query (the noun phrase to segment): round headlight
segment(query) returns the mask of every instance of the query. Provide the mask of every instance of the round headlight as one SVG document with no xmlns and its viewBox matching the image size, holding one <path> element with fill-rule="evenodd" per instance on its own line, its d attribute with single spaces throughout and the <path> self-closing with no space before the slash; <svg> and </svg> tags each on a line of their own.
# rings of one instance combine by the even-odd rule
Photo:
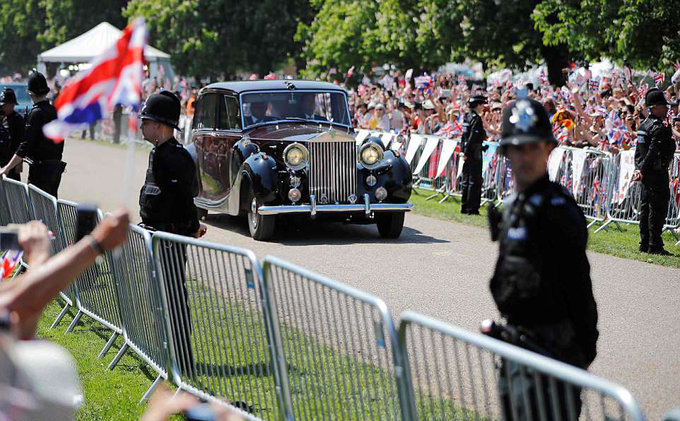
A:
<svg viewBox="0 0 680 421">
<path fill-rule="evenodd" d="M 306 147 L 301 144 L 297 143 L 293 143 L 285 148 L 284 151 L 283 156 L 286 166 L 294 170 L 299 170 L 306 166 L 308 159 L 308 151 Z"/>
<path fill-rule="evenodd" d="M 362 146 L 360 153 L 360 160 L 364 167 L 371 169 L 377 167 L 383 159 L 384 155 L 383 149 L 379 146 L 373 143 L 367 143 Z"/>
</svg>

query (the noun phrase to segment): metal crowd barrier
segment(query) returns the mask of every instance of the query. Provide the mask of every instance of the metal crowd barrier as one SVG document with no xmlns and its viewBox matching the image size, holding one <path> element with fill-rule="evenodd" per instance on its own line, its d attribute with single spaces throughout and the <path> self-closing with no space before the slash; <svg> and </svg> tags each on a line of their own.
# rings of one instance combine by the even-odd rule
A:
<svg viewBox="0 0 680 421">
<path fill-rule="evenodd" d="M 236 409 L 249 419 L 277 420 L 280 412 L 277 386 L 278 366 L 275 362 L 275 352 L 270 339 L 270 319 L 267 313 L 267 306 L 263 306 L 261 269 L 253 253 L 249 251 L 200 241 L 184 236 L 158 232 L 153 235 L 152 241 L 158 279 L 162 287 L 171 356 L 171 375 L 175 384 L 199 397 L 224 404 Z"/>
<path fill-rule="evenodd" d="M 10 208 L 5 190 L 5 185 L 4 181 L 6 177 L 3 174 L 0 184 L 0 225 L 5 226 L 12 223 L 12 216 L 10 210 Z"/>
<path fill-rule="evenodd" d="M 9 208 L 11 218 L 13 223 L 18 224 L 26 223 L 34 219 L 31 206 L 29 200 L 27 185 L 18 181 L 4 177 L 2 181 Z"/>
<path fill-rule="evenodd" d="M 611 186 L 612 178 L 612 155 L 598 150 L 566 147 L 560 147 L 564 152 L 563 158 L 555 180 L 566 188 L 573 196 L 589 222 L 588 227 L 605 220 L 607 216 L 612 192 Z"/>
<path fill-rule="evenodd" d="M 286 411 L 296 419 L 319 420 L 351 419 L 390 420 L 402 419 L 400 396 L 406 393 L 401 358 L 396 338 L 396 330 L 387 307 L 382 300 L 338 282 L 333 281 L 273 257 L 266 257 L 263 264 L 264 278 L 274 321 L 273 330 L 279 346 L 279 357 L 283 362 L 288 383 L 282 384 L 284 391 L 290 391 L 290 400 L 285 399 Z"/>
<path fill-rule="evenodd" d="M 54 235 L 54 239 L 50 242 L 51 246 L 51 254 L 56 254 L 66 247 L 63 235 L 63 229 L 60 222 L 57 209 L 57 200 L 55 197 L 33 185 L 28 185 L 28 189 L 29 199 L 34 219 L 43 222 Z"/>
<path fill-rule="evenodd" d="M 62 240 L 65 248 L 75 243 L 77 227 L 77 221 L 76 208 L 77 204 L 61 199 L 57 201 L 57 213 L 62 231 Z M 75 307 L 76 300 L 75 297 L 77 279 L 60 293 L 60 298 L 65 302 L 64 306 L 59 314 L 50 327 L 55 328 L 72 307 Z M 89 267 L 86 271 L 90 270 Z"/>
<path fill-rule="evenodd" d="M 156 379 L 141 399 L 144 402 L 162 379 L 168 379 L 168 341 L 161 289 L 156 274 L 149 232 L 132 224 L 126 240 L 120 250 L 120 254 L 114 261 L 114 273 L 118 280 L 116 284 L 124 344 L 109 365 L 109 369 L 113 369 L 128 350 L 132 350 L 157 373 Z"/>
<path fill-rule="evenodd" d="M 644 421 L 644 416 L 633 396 L 624 388 L 582 370 L 480 334 L 470 332 L 409 311 L 400 316 L 399 344 L 408 357 L 406 372 L 413 387 L 409 402 L 409 415 L 411 420 L 452 419 L 501 419 L 508 421 L 556 420 L 561 421 L 578 421 L 580 412 L 588 420 L 613 420 Z M 578 404 L 579 394 L 584 401 L 581 409 Z"/>
<path fill-rule="evenodd" d="M 114 261 L 119 258 L 119 251 L 108 251 L 102 256 L 96 259 L 94 264 L 85 270 L 72 285 L 75 293 L 75 307 L 79 310 L 66 331 L 71 332 L 76 326 L 83 314 L 95 320 L 113 332 L 106 344 L 98 356 L 99 359 L 106 354 L 118 336 L 122 333 L 121 318 L 118 306 L 118 296 L 116 290 L 116 279 L 113 271 Z M 68 238 L 71 243 L 75 242 L 77 224 L 76 217 L 76 203 L 61 202 L 64 219 L 68 218 Z M 97 224 L 103 219 L 102 211 L 98 211 Z"/>
</svg>

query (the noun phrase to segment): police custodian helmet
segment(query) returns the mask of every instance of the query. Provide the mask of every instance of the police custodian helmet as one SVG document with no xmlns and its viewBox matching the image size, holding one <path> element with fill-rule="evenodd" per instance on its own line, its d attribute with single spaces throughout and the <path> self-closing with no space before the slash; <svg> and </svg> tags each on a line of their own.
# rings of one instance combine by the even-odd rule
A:
<svg viewBox="0 0 680 421">
<path fill-rule="evenodd" d="M 556 145 L 557 142 L 553 135 L 551 122 L 545 109 L 541 103 L 528 97 L 524 97 L 510 103 L 505 109 L 503 113 L 501 140 L 500 144 L 501 152 L 504 152 L 506 147 L 512 145 L 517 146 L 530 143 L 536 143 L 542 141 L 550 142 Z"/>
<path fill-rule="evenodd" d="M 169 91 L 165 90 L 151 95 L 145 102 L 140 114 L 141 120 L 152 120 L 179 130 L 179 119 L 181 111 L 181 103 L 177 96 Z"/>
<path fill-rule="evenodd" d="M 14 90 L 10 88 L 5 88 L 0 94 L 0 105 L 11 104 L 13 104 L 18 105 L 18 104 Z"/>
<path fill-rule="evenodd" d="M 668 106 L 669 104 L 666 99 L 663 92 L 655 87 L 650 89 L 646 94 L 645 99 L 645 103 L 647 107 L 651 107 L 657 105 L 664 105 Z"/>
<path fill-rule="evenodd" d="M 27 88 L 28 92 L 34 95 L 39 96 L 45 95 L 51 91 L 47 83 L 45 76 L 41 73 L 34 69 L 30 73 L 28 80 L 28 84 Z"/>
</svg>

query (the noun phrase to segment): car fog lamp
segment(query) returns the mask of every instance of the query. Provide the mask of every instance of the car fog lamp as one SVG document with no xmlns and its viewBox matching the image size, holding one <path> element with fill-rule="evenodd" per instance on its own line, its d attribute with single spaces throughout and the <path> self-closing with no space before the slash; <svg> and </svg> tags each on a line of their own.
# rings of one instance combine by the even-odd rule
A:
<svg viewBox="0 0 680 421">
<path fill-rule="evenodd" d="M 366 179 L 366 184 L 370 187 L 371 187 L 375 186 L 377 182 L 377 178 L 373 175 L 371 173 Z"/>
<path fill-rule="evenodd" d="M 379 187 L 378 189 L 377 187 L 375 194 L 376 198 L 378 201 L 382 201 L 386 199 L 388 194 L 386 189 L 383 187 Z"/>
<path fill-rule="evenodd" d="M 300 201 L 301 197 L 301 193 L 299 189 L 295 188 L 291 188 L 288 193 L 288 197 L 291 202 L 296 202 Z"/>
<path fill-rule="evenodd" d="M 283 156 L 286 166 L 294 170 L 298 170 L 306 166 L 308 157 L 308 153 L 307 148 L 302 145 L 298 143 L 293 143 L 285 148 Z"/>
<path fill-rule="evenodd" d="M 360 153 L 360 160 L 364 167 L 371 169 L 377 167 L 383 159 L 384 155 L 383 149 L 379 146 L 374 143 L 367 143 L 362 146 Z"/>
</svg>

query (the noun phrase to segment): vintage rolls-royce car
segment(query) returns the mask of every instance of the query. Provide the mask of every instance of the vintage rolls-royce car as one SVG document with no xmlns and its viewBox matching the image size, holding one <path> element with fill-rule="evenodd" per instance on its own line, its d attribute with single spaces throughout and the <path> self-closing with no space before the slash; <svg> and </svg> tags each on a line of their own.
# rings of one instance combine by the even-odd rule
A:
<svg viewBox="0 0 680 421">
<path fill-rule="evenodd" d="M 254 239 L 265 240 L 273 236 L 278 216 L 303 213 L 312 218 L 325 218 L 358 223 L 375 223 L 381 236 L 387 238 L 397 238 L 402 231 L 405 213 L 413 208 L 408 202 L 411 193 L 412 179 L 408 165 L 398 152 L 385 149 L 380 139 L 370 137 L 357 144 L 349 113 L 346 91 L 330 83 L 295 80 L 260 80 L 218 83 L 211 84 L 200 91 L 196 101 L 189 150 L 196 161 L 199 180 L 199 193 L 195 200 L 200 216 L 205 216 L 208 211 L 233 215 L 246 214 L 250 232 Z"/>
</svg>

